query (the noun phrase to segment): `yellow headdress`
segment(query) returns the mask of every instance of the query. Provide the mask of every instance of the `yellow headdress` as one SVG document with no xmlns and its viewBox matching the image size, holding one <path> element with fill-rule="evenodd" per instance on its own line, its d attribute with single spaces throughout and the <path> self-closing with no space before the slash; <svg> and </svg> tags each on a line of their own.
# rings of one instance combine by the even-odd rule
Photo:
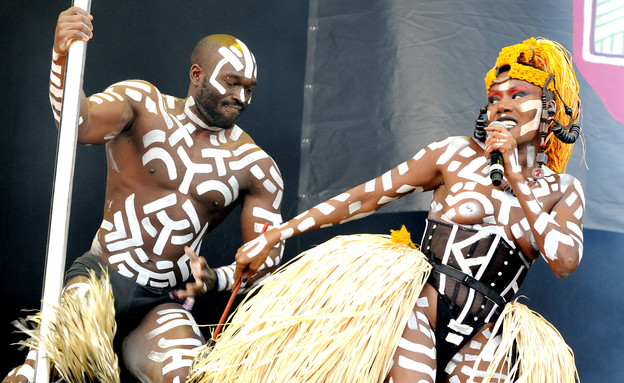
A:
<svg viewBox="0 0 624 383">
<path fill-rule="evenodd" d="M 488 93 L 501 68 L 508 69 L 509 77 L 526 81 L 543 88 L 546 86 L 554 95 L 553 100 L 556 105 L 556 111 L 554 117 L 561 125 L 577 124 L 580 117 L 581 105 L 579 97 L 579 85 L 573 68 L 571 54 L 560 44 L 554 41 L 543 38 L 529 38 L 522 43 L 503 48 L 499 54 L 494 67 L 486 75 L 485 80 L 486 89 Z M 557 173 L 564 171 L 573 149 L 573 144 L 565 144 L 561 140 L 550 137 L 545 152 L 548 156 L 547 166 Z M 552 80 L 548 80 L 552 75 Z"/>
</svg>

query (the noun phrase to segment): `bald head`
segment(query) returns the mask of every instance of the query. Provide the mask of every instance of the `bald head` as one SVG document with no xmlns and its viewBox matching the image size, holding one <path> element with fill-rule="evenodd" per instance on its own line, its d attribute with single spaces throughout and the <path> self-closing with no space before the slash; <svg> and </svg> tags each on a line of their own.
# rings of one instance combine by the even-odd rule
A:
<svg viewBox="0 0 624 383">
<path fill-rule="evenodd" d="M 256 76 L 257 72 L 255 58 L 244 43 L 232 36 L 224 34 L 217 34 L 207 36 L 198 42 L 191 55 L 191 67 L 189 72 L 190 82 L 188 95 L 194 98 L 197 109 L 206 122 L 214 126 L 226 128 L 231 127 L 235 120 L 246 108 L 251 101 L 252 93 L 257 84 Z"/>
<path fill-rule="evenodd" d="M 233 36 L 225 34 L 215 34 L 204 37 L 197 43 L 190 57 L 190 65 L 197 64 L 203 67 L 208 67 L 214 64 L 215 60 L 218 61 L 224 56 L 219 53 L 219 49 L 223 47 L 230 49 L 234 48 L 242 54 L 246 51 L 250 53 L 244 43 L 237 39 Z"/>
</svg>

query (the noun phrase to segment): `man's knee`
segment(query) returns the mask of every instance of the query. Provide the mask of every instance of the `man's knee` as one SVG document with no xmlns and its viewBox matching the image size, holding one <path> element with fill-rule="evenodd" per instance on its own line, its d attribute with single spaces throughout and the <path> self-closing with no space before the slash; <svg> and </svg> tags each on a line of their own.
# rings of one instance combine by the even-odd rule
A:
<svg viewBox="0 0 624 383">
<path fill-rule="evenodd" d="M 35 373 L 36 355 L 36 350 L 30 350 L 24 363 L 10 371 L 8 375 L 2 380 L 2 383 L 19 383 L 34 382 Z"/>
<path fill-rule="evenodd" d="M 177 304 L 166 304 L 157 307 L 146 316 L 140 325 L 123 340 L 123 360 L 128 370 L 138 377 L 148 377 L 150 382 L 174 382 L 177 377 L 181 382 L 185 381 L 195 355 L 194 349 L 205 343 L 203 336 L 190 313 Z"/>
</svg>

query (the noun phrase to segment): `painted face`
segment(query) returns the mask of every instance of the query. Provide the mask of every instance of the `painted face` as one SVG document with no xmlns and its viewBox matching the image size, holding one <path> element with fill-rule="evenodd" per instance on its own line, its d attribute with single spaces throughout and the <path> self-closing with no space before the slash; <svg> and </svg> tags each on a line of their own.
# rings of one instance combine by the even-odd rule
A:
<svg viewBox="0 0 624 383">
<path fill-rule="evenodd" d="M 199 90 L 195 97 L 195 101 L 199 112 L 209 125 L 225 129 L 231 128 L 238 117 L 246 109 L 247 103 L 243 104 L 236 100 L 225 97 L 215 90 L 213 86 L 209 84 L 207 76 L 205 77 Z"/>
<path fill-rule="evenodd" d="M 488 123 L 499 121 L 506 125 L 507 129 L 516 137 L 532 136 L 538 130 L 540 121 L 542 106 L 541 97 L 543 89 L 526 81 L 510 78 L 505 71 L 499 75 L 490 89 L 488 96 Z"/>
<path fill-rule="evenodd" d="M 198 110 L 210 125 L 227 129 L 232 127 L 236 119 L 244 112 L 251 100 L 252 93 L 257 83 L 256 76 L 257 69 L 254 57 L 244 44 L 237 39 L 237 44 L 226 47 L 221 47 L 218 51 L 221 57 L 210 74 L 205 77 L 195 98 Z"/>
</svg>

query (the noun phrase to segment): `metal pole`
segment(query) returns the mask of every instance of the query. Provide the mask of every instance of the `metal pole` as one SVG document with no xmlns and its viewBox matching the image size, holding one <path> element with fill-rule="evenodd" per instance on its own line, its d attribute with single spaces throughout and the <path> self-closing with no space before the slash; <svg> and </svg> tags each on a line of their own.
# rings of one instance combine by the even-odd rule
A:
<svg viewBox="0 0 624 383">
<path fill-rule="evenodd" d="M 43 336 L 49 335 L 50 325 L 53 319 L 53 308 L 49 305 L 58 304 L 63 286 L 68 231 L 75 159 L 84 66 L 86 54 L 86 42 L 76 40 L 70 47 L 67 59 L 63 98 L 60 123 L 50 220 L 41 309 L 41 318 L 40 331 Z M 44 345 L 39 344 L 35 372 L 35 382 L 49 382 L 50 372 L 50 365 Z M 72 5 L 80 7 L 90 12 L 91 0 L 74 0 Z"/>
</svg>

